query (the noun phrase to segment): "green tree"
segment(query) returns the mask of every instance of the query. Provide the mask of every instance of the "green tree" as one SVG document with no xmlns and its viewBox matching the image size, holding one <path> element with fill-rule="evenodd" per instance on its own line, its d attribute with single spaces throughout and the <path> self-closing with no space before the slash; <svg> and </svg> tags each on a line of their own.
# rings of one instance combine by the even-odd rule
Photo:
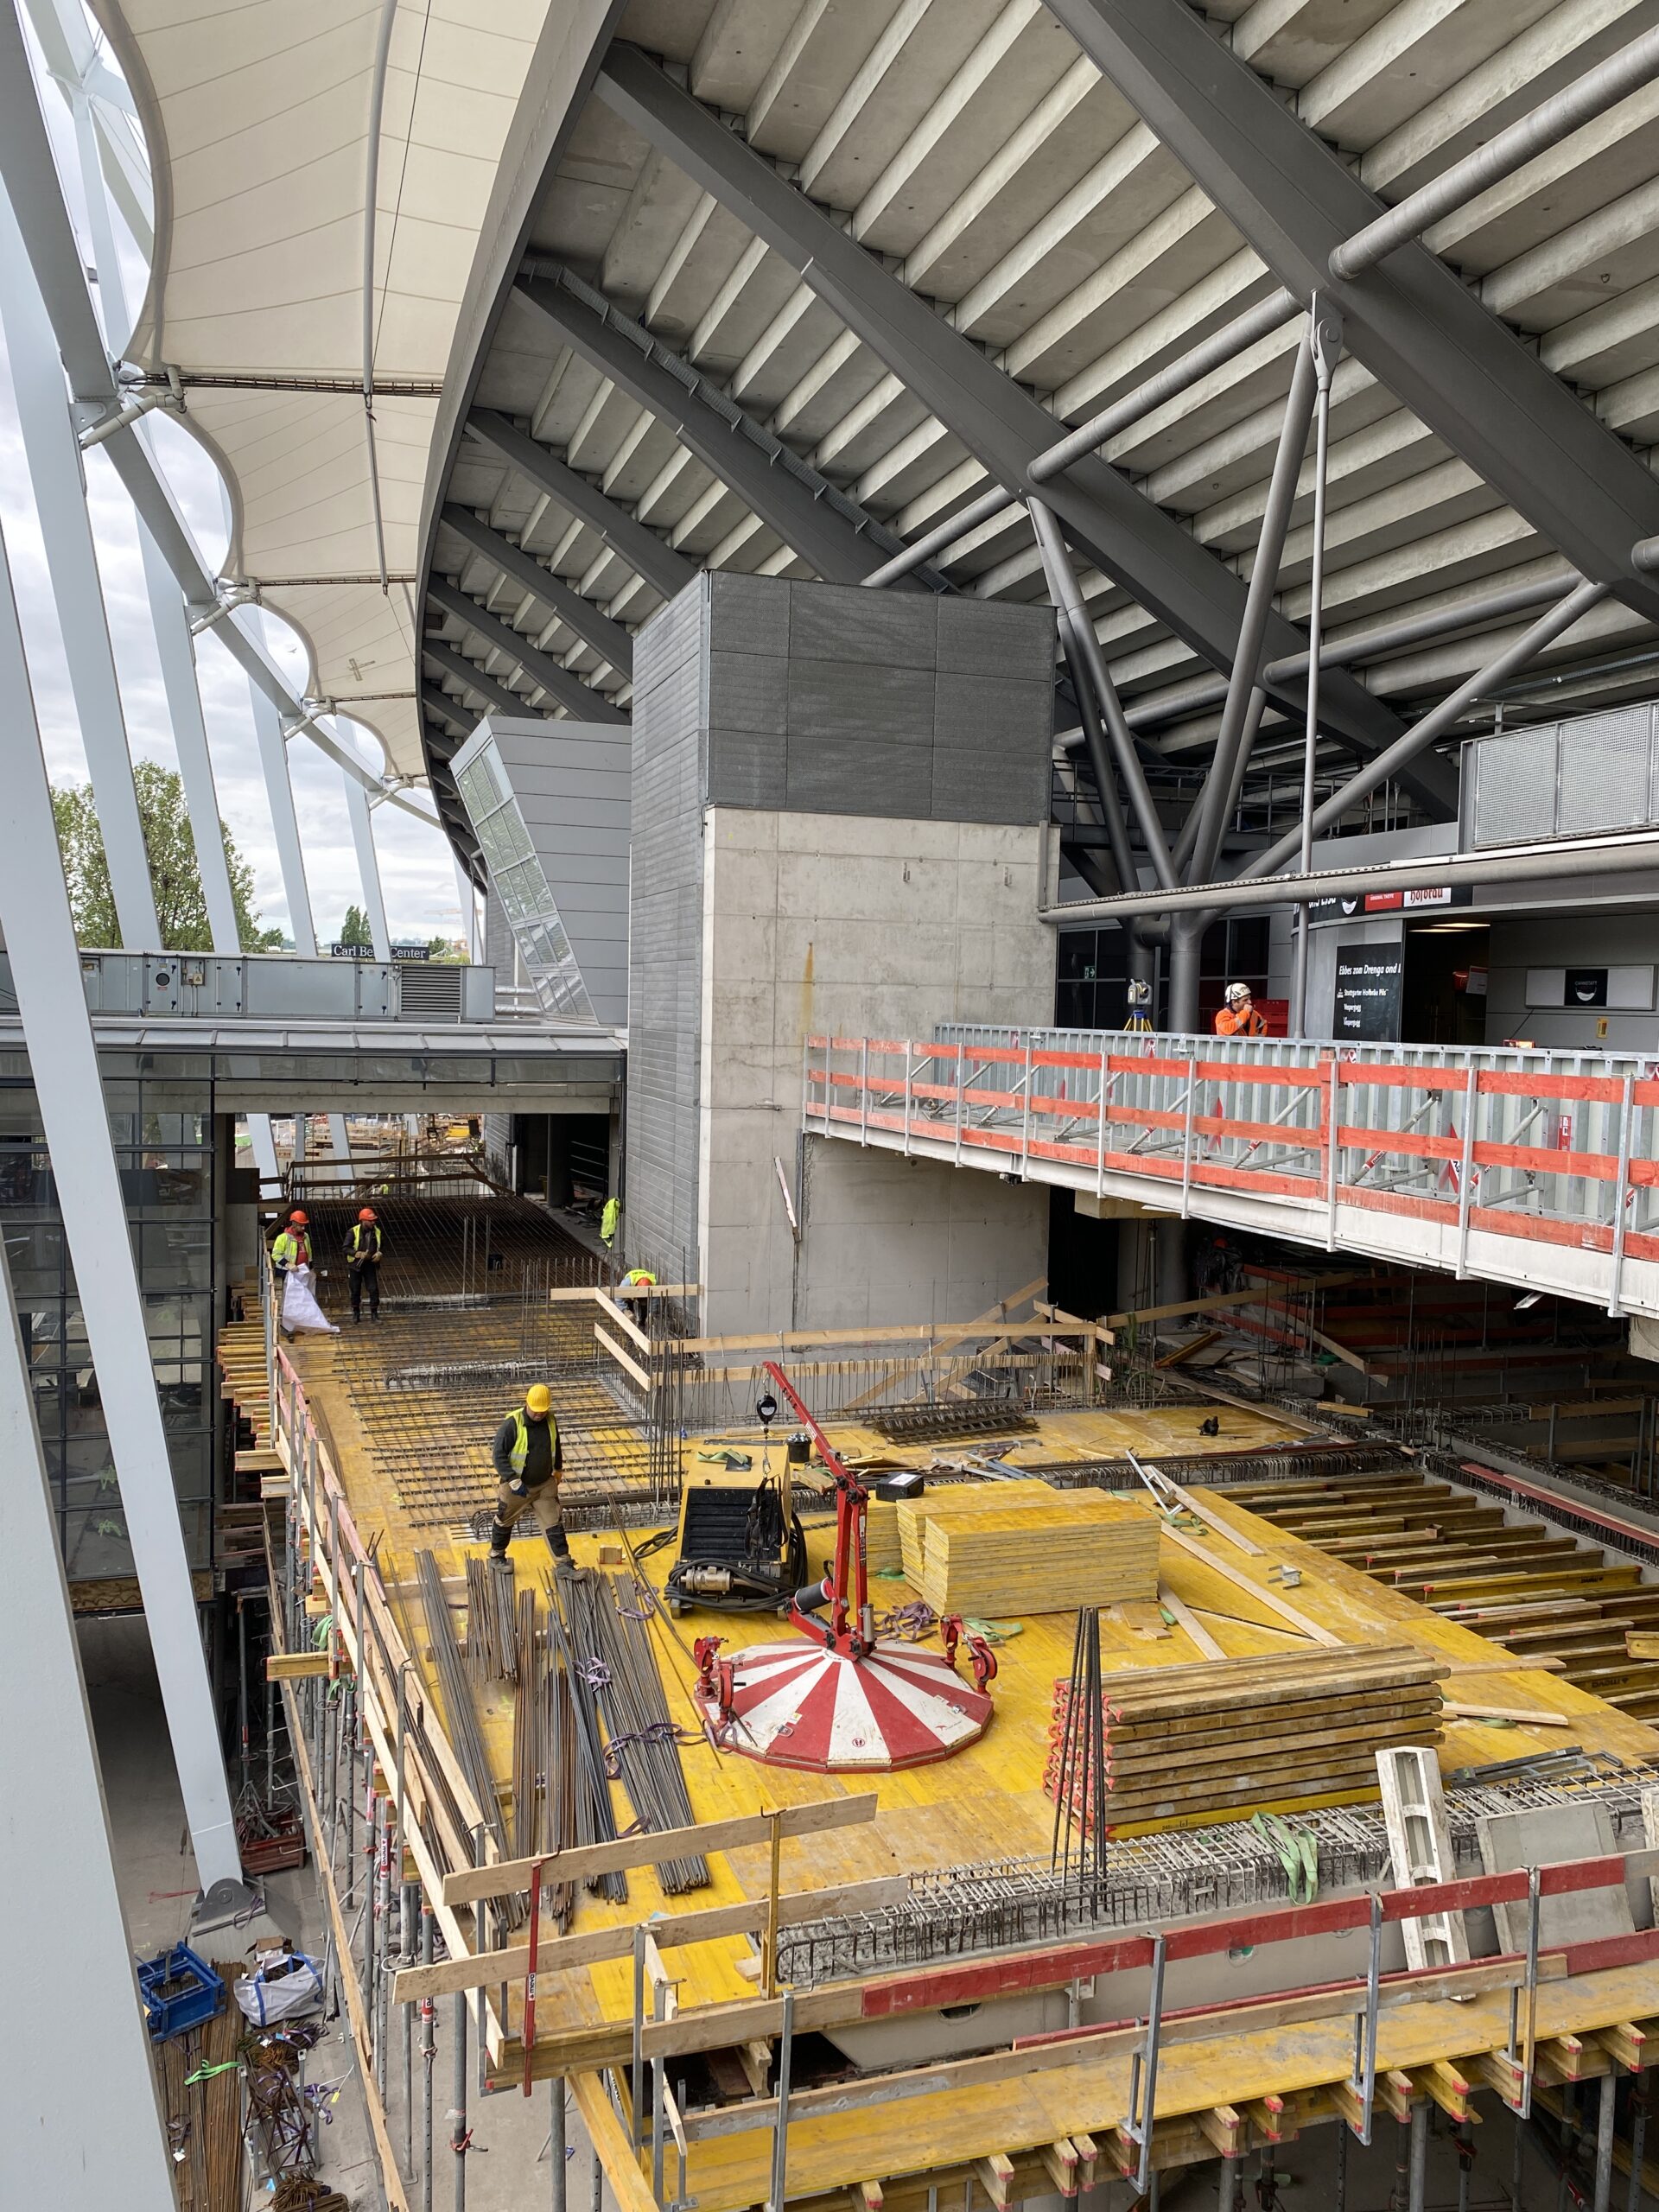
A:
<svg viewBox="0 0 1659 2212">
<path fill-rule="evenodd" d="M 336 941 L 342 944 L 372 952 L 373 948 L 372 936 L 365 913 L 359 905 L 353 903 L 348 906 Z"/>
<path fill-rule="evenodd" d="M 134 785 L 162 936 L 162 950 L 211 950 L 212 938 L 194 836 L 178 771 L 141 760 L 134 764 Z M 52 793 L 55 823 L 78 941 L 83 945 L 118 949 L 122 944 L 101 830 L 90 783 L 54 788 Z M 253 902 L 253 874 L 251 865 L 240 856 L 229 828 L 219 823 L 242 950 L 269 950 L 281 946 L 282 931 L 264 928 Z"/>
<path fill-rule="evenodd" d="M 464 941 L 435 937 L 429 941 L 428 950 L 429 960 L 435 963 L 461 965 L 471 964 L 470 957 Z"/>
</svg>

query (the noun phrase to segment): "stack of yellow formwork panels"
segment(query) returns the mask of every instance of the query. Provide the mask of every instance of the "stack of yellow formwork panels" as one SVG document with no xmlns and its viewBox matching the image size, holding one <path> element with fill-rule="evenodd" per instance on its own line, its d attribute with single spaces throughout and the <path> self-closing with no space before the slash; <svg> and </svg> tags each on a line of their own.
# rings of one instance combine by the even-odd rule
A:
<svg viewBox="0 0 1659 2212">
<path fill-rule="evenodd" d="M 1037 1477 L 980 1483 L 953 1484 L 925 1492 L 921 1497 L 898 1503 L 895 1511 L 902 1564 L 906 1579 L 919 1591 L 925 1569 L 925 1532 L 928 1521 L 936 1515 L 1004 1511 L 1033 1503 L 1052 1504 L 1063 1494 Z"/>
<path fill-rule="evenodd" d="M 1082 1491 L 1052 1493 L 1049 1503 L 1030 1502 L 1007 1510 L 936 1514 L 926 1522 L 921 1596 L 937 1612 L 1020 1617 L 1156 1599 L 1159 1578 L 1159 1522 L 1154 1513 L 1136 1500 Z"/>
</svg>

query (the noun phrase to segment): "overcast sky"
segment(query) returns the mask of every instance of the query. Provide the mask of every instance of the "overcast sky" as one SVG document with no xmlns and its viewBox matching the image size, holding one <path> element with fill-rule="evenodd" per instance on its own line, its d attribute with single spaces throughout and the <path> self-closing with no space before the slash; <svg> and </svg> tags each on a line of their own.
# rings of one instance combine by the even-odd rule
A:
<svg viewBox="0 0 1659 2212">
<path fill-rule="evenodd" d="M 18 599 L 48 771 L 54 784 L 86 779 L 86 770 L 65 652 L 18 425 L 3 330 L 0 330 L 0 514 Z M 89 502 L 130 743 L 134 755 L 176 766 L 132 509 L 106 456 L 95 448 L 86 455 Z M 211 631 L 196 640 L 197 667 L 222 817 L 254 871 L 257 903 L 264 923 L 290 928 L 256 746 L 247 679 Z M 336 938 L 346 907 L 363 895 L 345 806 L 342 772 L 302 736 L 288 747 L 314 917 L 320 942 Z M 382 884 L 393 938 L 461 934 L 459 899 L 447 840 L 396 807 L 380 806 L 372 815 Z M 190 434 L 157 413 L 150 416 L 152 447 L 211 570 L 222 559 L 226 539 L 217 470 Z M 267 645 L 296 695 L 304 684 L 304 658 L 281 622 L 270 620 Z M 44 103 L 77 219 L 67 112 L 55 92 Z M 134 304 L 143 291 L 143 261 L 123 234 L 123 273 Z M 378 747 L 370 740 L 364 757 L 378 770 Z"/>
</svg>

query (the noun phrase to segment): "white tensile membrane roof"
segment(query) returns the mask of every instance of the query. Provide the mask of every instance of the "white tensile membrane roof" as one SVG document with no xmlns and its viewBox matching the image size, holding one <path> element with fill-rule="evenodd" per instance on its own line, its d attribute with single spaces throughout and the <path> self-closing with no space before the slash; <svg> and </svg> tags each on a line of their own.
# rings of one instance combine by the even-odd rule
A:
<svg viewBox="0 0 1659 2212">
<path fill-rule="evenodd" d="M 379 736 L 391 772 L 424 777 L 416 702 L 415 581 L 421 500 L 440 388 L 498 164 L 550 0 L 404 0 L 392 14 L 378 143 L 372 283 L 373 457 L 364 398 L 365 209 L 380 0 L 92 0 L 137 102 L 149 146 L 156 202 L 152 277 L 125 359 L 152 374 L 177 372 L 189 424 L 216 454 L 231 488 L 234 519 L 225 574 L 259 584 L 263 604 L 296 626 L 314 656 L 309 687 Z"/>
</svg>

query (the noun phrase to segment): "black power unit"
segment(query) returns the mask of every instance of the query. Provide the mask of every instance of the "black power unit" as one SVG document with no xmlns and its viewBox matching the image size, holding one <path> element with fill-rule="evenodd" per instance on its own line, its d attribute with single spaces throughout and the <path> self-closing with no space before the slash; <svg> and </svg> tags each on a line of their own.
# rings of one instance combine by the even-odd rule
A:
<svg viewBox="0 0 1659 2212">
<path fill-rule="evenodd" d="M 688 1485 L 683 1495 L 677 1557 L 666 1579 L 665 1593 L 671 1611 L 677 1614 L 690 1607 L 734 1612 L 776 1611 L 786 1605 L 808 1577 L 805 1539 L 798 1516 L 791 1510 L 785 1534 L 784 1506 L 777 1482 L 767 1477 L 753 1485 L 715 1481 Z"/>
</svg>

